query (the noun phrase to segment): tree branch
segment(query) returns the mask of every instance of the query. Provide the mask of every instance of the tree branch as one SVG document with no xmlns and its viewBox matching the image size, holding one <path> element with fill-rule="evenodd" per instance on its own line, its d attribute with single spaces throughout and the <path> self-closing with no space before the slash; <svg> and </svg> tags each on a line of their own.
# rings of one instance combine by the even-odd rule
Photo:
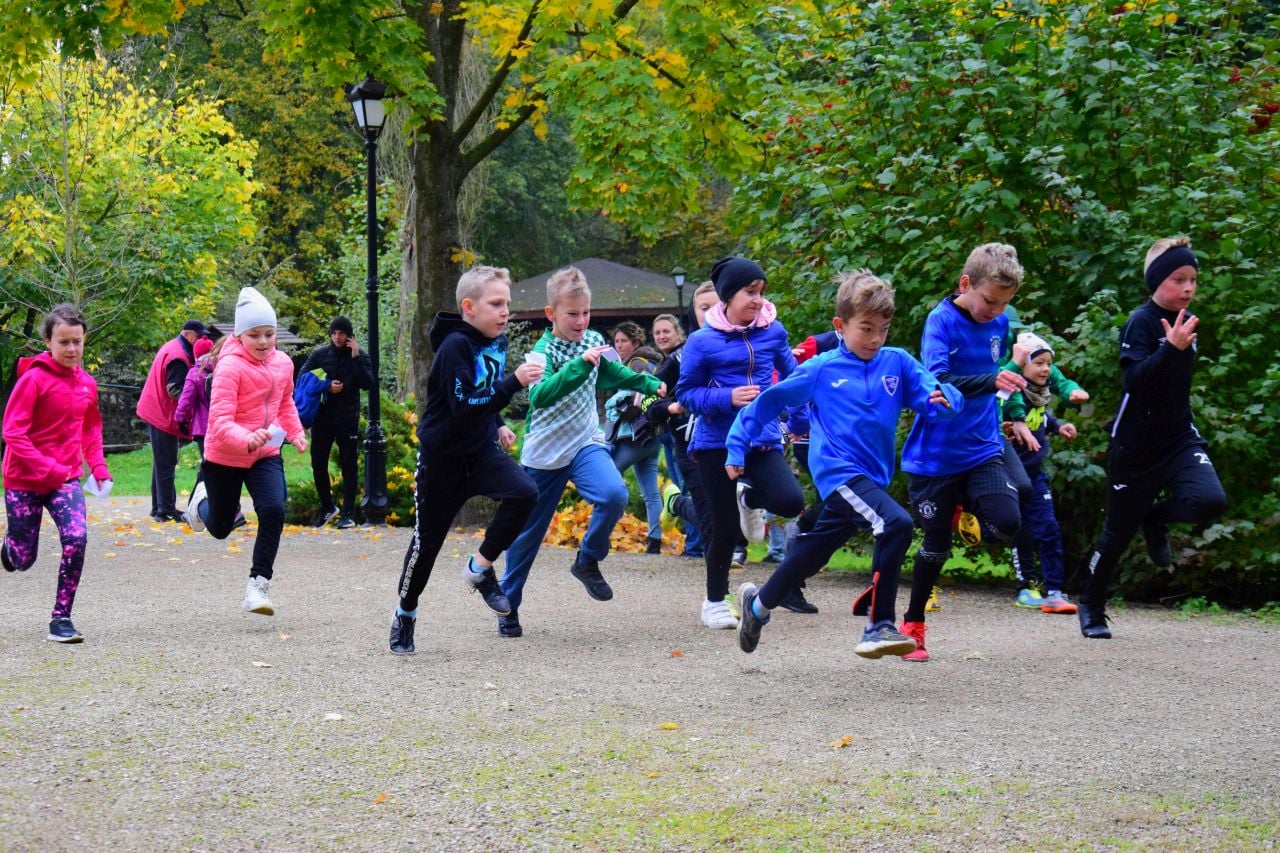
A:
<svg viewBox="0 0 1280 853">
<path fill-rule="evenodd" d="M 533 0 L 514 47 L 504 58 L 483 92 L 479 95 L 466 116 L 455 130 L 455 137 L 460 145 L 474 128 L 502 87 L 511 69 L 519 59 L 515 55 L 514 50 L 522 45 L 530 34 L 542 0 Z"/>
<path fill-rule="evenodd" d="M 460 158 L 459 181 L 466 177 L 473 168 L 483 161 L 512 135 L 538 110 L 534 104 L 527 104 L 520 108 L 516 115 L 510 122 L 506 128 L 496 129 L 474 147 L 462 153 Z"/>
</svg>

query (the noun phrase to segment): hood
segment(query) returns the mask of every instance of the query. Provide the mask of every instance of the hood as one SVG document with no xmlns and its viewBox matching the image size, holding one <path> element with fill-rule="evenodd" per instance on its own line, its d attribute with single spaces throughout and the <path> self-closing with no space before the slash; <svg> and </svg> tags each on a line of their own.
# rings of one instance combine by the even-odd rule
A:
<svg viewBox="0 0 1280 853">
<path fill-rule="evenodd" d="M 429 331 L 429 342 L 433 351 L 438 350 L 445 337 L 452 332 L 461 331 L 470 339 L 482 347 L 487 345 L 494 339 L 488 338 L 473 326 L 465 321 L 460 313 L 448 312 L 439 312 L 433 321 Z"/>
<path fill-rule="evenodd" d="M 64 367 L 55 361 L 50 352 L 46 351 L 35 356 L 19 358 L 16 370 L 16 376 L 21 377 L 29 370 L 37 367 L 49 370 L 56 375 L 65 376 L 70 375 L 76 371 Z"/>
</svg>

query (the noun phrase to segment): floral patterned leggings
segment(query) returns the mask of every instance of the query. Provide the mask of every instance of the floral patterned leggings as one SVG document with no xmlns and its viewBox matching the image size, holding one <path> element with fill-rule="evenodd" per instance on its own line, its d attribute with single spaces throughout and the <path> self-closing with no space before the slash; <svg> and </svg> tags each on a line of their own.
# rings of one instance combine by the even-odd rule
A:
<svg viewBox="0 0 1280 853">
<path fill-rule="evenodd" d="M 58 530 L 62 547 L 56 602 L 51 614 L 52 619 L 66 618 L 70 616 L 83 567 L 87 540 L 85 501 L 79 480 L 70 480 L 54 491 L 45 493 L 6 489 L 5 494 L 8 528 L 4 541 L 11 564 L 20 571 L 29 569 L 36 560 L 43 509 L 47 508 Z"/>
</svg>

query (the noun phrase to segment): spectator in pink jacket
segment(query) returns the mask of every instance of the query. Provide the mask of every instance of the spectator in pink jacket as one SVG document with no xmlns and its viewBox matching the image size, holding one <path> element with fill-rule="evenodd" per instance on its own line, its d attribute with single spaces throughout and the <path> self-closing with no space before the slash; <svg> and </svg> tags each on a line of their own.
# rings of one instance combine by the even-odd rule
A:
<svg viewBox="0 0 1280 853">
<path fill-rule="evenodd" d="M 148 438 L 152 453 L 151 518 L 156 522 L 183 521 L 183 514 L 176 509 L 175 475 L 180 447 L 191 439 L 175 419 L 175 410 L 188 371 L 194 364 L 194 344 L 209 334 L 202 322 L 192 319 L 184 324 L 178 336 L 164 344 L 157 353 L 146 377 L 136 410 L 138 417 L 148 424 Z"/>
<path fill-rule="evenodd" d="M 50 621 L 48 640 L 74 644 L 84 640 L 70 617 L 84 561 L 87 538 L 85 503 L 80 480 L 85 461 L 104 493 L 109 492 L 111 477 L 103 453 L 102 427 L 96 382 L 81 366 L 87 325 L 84 315 L 72 304 L 59 304 L 44 320 L 42 331 L 47 352 L 19 360 L 17 379 L 3 416 L 5 502 L 8 522 L 7 533 L 0 541 L 0 561 L 6 571 L 27 571 L 36 559 L 43 511 L 47 509 L 57 528 L 62 547 L 56 598 Z"/>
<path fill-rule="evenodd" d="M 224 338 L 215 344 L 207 338 L 201 338 L 192 346 L 196 362 L 187 372 L 181 394 L 174 412 L 174 419 L 183 430 L 190 435 L 197 446 L 203 461 L 204 455 L 204 444 L 209 412 L 209 389 L 211 374 Z M 195 486 L 203 480 L 203 471 L 198 466 Z"/>
<path fill-rule="evenodd" d="M 280 447 L 286 439 L 302 453 L 308 445 L 293 400 L 293 366 L 290 359 L 276 349 L 276 314 L 267 300 L 253 287 L 242 288 L 235 309 L 234 336 L 225 341 L 214 368 L 202 468 L 204 480 L 195 487 L 185 517 L 196 533 L 207 528 L 216 539 L 225 539 L 236 526 L 242 488 L 247 488 L 258 517 L 258 528 L 243 609 L 268 616 L 275 612 L 268 593 L 285 517 L 286 485 Z"/>
</svg>

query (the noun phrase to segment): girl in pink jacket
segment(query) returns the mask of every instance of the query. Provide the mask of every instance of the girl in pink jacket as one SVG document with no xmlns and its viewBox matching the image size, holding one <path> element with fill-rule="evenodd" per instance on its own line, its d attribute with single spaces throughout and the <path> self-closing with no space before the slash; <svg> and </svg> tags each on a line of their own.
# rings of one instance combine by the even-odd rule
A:
<svg viewBox="0 0 1280 853">
<path fill-rule="evenodd" d="M 87 538 L 85 504 L 80 479 L 85 460 L 106 494 L 112 481 L 103 453 L 102 426 L 96 382 L 81 366 L 87 322 L 77 307 L 66 303 L 55 306 L 43 322 L 42 333 L 48 352 L 19 360 L 17 381 L 4 412 L 3 435 L 6 447 L 3 468 L 8 528 L 0 544 L 0 561 L 8 572 L 28 570 L 36 559 L 43 509 L 47 509 L 58 530 L 62 546 L 57 593 L 49 627 L 48 640 L 76 644 L 84 639 L 69 618 L 83 567 Z"/>
<path fill-rule="evenodd" d="M 291 360 L 275 348 L 276 318 L 273 308 L 255 288 L 245 286 L 240 292 L 235 311 L 234 336 L 224 343 L 214 368 L 202 467 L 203 479 L 194 489 L 185 516 L 195 532 L 207 529 L 216 539 L 225 539 L 235 527 L 243 487 L 248 489 L 259 521 L 243 609 L 268 616 L 275 612 L 268 593 L 285 517 L 287 493 L 280 447 L 286 439 L 302 453 L 308 445 L 293 400 L 293 366 Z"/>
</svg>

